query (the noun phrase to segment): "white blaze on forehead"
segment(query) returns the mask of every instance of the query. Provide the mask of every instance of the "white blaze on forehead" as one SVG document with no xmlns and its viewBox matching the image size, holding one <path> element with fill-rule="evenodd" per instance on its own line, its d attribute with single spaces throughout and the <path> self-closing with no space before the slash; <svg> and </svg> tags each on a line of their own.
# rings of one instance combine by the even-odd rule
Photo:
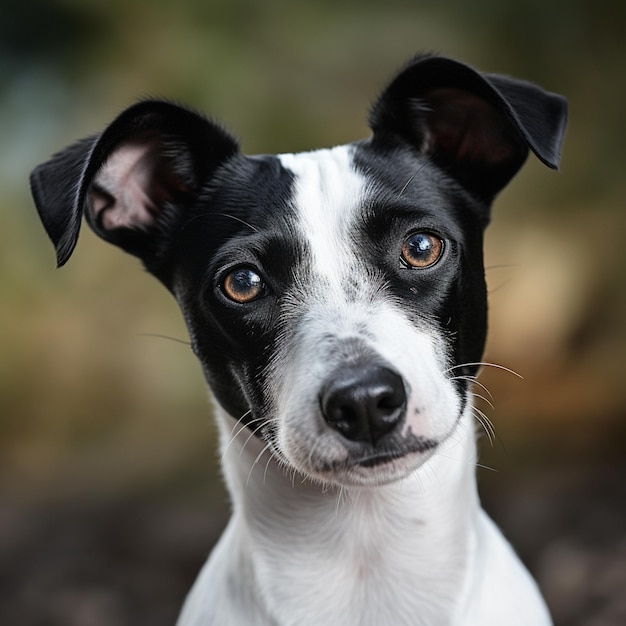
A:
<svg viewBox="0 0 626 626">
<path fill-rule="evenodd" d="M 418 323 L 387 289 L 384 275 L 359 247 L 357 234 L 363 219 L 364 203 L 373 192 L 369 179 L 355 170 L 352 147 L 341 146 L 330 150 L 279 156 L 282 165 L 294 174 L 294 217 L 298 234 L 308 251 L 305 268 L 298 265 L 296 279 L 281 309 L 288 330 L 270 366 L 269 386 L 275 403 L 276 425 L 276 446 L 290 463 L 305 474 L 335 480 L 327 468 L 346 462 L 349 453 L 344 441 L 332 428 L 326 427 L 320 411 L 320 395 L 326 383 L 346 364 L 366 362 L 384 363 L 402 376 L 407 392 L 406 420 L 398 437 L 431 439 L 441 442 L 453 432 L 460 410 L 461 400 L 456 390 L 443 373 L 446 368 L 446 339 L 425 319 Z M 422 463 L 425 457 L 416 453 L 413 460 L 400 461 L 392 476 L 398 477 Z M 363 481 L 374 480 L 375 473 L 363 469 Z M 357 480 L 348 470 L 338 482 Z"/>
<path fill-rule="evenodd" d="M 306 238 L 316 270 L 331 281 L 340 277 L 341 269 L 348 269 L 353 262 L 350 246 L 352 239 L 350 235 L 365 194 L 366 179 L 355 170 L 352 158 L 352 149 L 348 146 L 340 146 L 336 148 L 305 153 L 279 155 L 282 165 L 295 174 L 295 207 L 302 234 Z"/>
</svg>

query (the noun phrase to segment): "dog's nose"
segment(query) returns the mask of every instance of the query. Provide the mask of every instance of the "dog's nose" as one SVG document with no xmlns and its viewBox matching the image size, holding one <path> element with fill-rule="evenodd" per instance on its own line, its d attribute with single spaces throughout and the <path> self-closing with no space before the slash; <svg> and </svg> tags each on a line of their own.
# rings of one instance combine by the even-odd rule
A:
<svg viewBox="0 0 626 626">
<path fill-rule="evenodd" d="M 404 417 L 406 405 L 406 393 L 402 378 L 389 368 L 378 365 L 369 364 L 362 366 L 355 366 L 344 368 L 325 386 L 320 395 L 320 404 L 323 415 L 328 424 L 349 440 L 375 443 L 395 428 Z"/>
</svg>

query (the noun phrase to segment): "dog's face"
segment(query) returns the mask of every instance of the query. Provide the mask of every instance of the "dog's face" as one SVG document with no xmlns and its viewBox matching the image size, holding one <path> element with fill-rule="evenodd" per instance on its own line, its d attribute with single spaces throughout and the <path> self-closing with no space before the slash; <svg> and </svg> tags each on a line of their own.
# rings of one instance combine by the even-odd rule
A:
<svg viewBox="0 0 626 626">
<path fill-rule="evenodd" d="M 393 479 L 421 462 L 452 432 L 465 405 L 470 378 L 482 353 L 486 322 L 485 288 L 482 269 L 480 204 L 429 161 L 406 150 L 382 158 L 368 142 L 305 154 L 260 158 L 230 167 L 228 188 L 219 196 L 217 219 L 230 229 L 229 236 L 215 240 L 216 215 L 199 219 L 183 236 L 182 250 L 196 250 L 192 264 L 205 272 L 189 282 L 193 269 L 182 256 L 181 280 L 174 289 L 185 313 L 196 350 L 219 399 L 231 415 L 248 423 L 284 461 L 307 475 L 342 482 L 366 482 Z M 269 190 L 266 198 L 259 198 L 258 188 Z"/>
<path fill-rule="evenodd" d="M 426 460 L 453 432 L 468 403 L 469 389 L 481 357 L 486 331 L 486 296 L 482 259 L 482 236 L 493 197 L 524 163 L 529 147 L 548 165 L 556 167 L 565 123 L 564 100 L 526 83 L 478 73 L 464 65 L 430 56 L 409 65 L 387 88 L 370 114 L 373 137 L 353 144 L 304 154 L 244 157 L 229 134 L 197 114 L 163 102 L 144 102 L 124 112 L 102 134 L 74 145 L 34 171 L 33 190 L 40 213 L 63 264 L 72 252 L 83 210 L 96 233 L 138 256 L 177 298 L 210 386 L 226 411 L 265 441 L 280 460 L 311 478 L 342 484 L 374 484 L 403 477 Z"/>
</svg>

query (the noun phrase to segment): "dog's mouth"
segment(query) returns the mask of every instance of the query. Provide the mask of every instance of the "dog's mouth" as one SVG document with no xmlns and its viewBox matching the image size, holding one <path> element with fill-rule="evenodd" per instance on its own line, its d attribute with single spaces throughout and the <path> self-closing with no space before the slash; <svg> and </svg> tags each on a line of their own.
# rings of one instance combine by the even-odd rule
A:
<svg viewBox="0 0 626 626">
<path fill-rule="evenodd" d="M 384 448 L 377 449 L 372 446 L 351 446 L 343 458 L 330 461 L 315 456 L 309 457 L 310 466 L 303 472 L 310 477 L 316 477 L 325 482 L 329 481 L 340 485 L 371 486 L 393 482 L 404 477 L 421 465 L 432 456 L 441 443 L 437 440 L 416 437 L 388 443 Z"/>
<path fill-rule="evenodd" d="M 403 429 L 376 443 L 349 441 L 336 435 L 330 439 L 325 437 L 316 440 L 305 454 L 294 458 L 279 446 L 277 441 L 273 437 L 268 441 L 270 448 L 284 463 L 310 479 L 318 480 L 325 484 L 329 483 L 346 486 L 375 486 L 391 483 L 405 478 L 429 460 L 454 433 L 460 419 L 460 413 L 448 431 L 434 437 L 416 434 L 409 429 Z"/>
<path fill-rule="evenodd" d="M 397 453 L 395 454 L 383 454 L 373 455 L 360 460 L 355 460 L 355 465 L 367 468 L 372 468 L 390 463 L 406 455 Z"/>
<path fill-rule="evenodd" d="M 357 466 L 365 468 L 373 468 L 391 463 L 412 454 L 422 454 L 427 453 L 435 449 L 440 443 L 431 439 L 421 438 L 416 442 L 411 445 L 403 445 L 400 449 L 373 451 L 364 455 L 359 455 L 348 459 L 347 465 Z"/>
<path fill-rule="evenodd" d="M 412 436 L 394 439 L 379 447 L 366 444 L 353 444 L 343 448 L 342 458 L 329 459 L 318 450 L 311 450 L 307 455 L 307 462 L 303 465 L 286 455 L 278 444 L 272 424 L 267 424 L 261 437 L 266 443 L 271 453 L 283 467 L 290 467 L 311 479 L 317 479 L 324 483 L 328 482 L 347 485 L 371 485 L 392 482 L 411 472 L 432 456 L 443 441 L 422 437 Z"/>
</svg>

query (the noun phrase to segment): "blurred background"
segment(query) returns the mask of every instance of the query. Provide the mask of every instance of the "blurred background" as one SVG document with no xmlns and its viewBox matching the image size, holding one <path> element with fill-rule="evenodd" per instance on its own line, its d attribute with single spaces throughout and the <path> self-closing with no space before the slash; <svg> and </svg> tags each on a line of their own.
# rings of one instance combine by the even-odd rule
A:
<svg viewBox="0 0 626 626">
<path fill-rule="evenodd" d="M 367 135 L 366 109 L 399 65 L 419 50 L 441 51 L 485 70 L 522 76 L 570 98 L 570 122 L 560 173 L 550 172 L 533 159 L 497 200 L 486 246 L 492 324 L 486 359 L 516 370 L 524 379 L 488 367 L 480 380 L 493 394 L 495 409 L 482 405 L 498 433 L 493 445 L 483 438 L 478 475 L 484 502 L 539 581 L 559 626 L 626 624 L 626 377 L 626 279 L 624 143 L 626 136 L 626 3 L 608 0 L 477 0 L 470 2 L 341 0 L 309 2 L 230 0 L 107 0 L 3 0 L 0 18 L 0 578 L 0 623 L 9 626 L 111 626 L 172 624 L 185 593 L 228 516 L 228 500 L 221 484 L 207 394 L 198 364 L 184 342 L 186 333 L 173 300 L 132 258 L 98 240 L 85 228 L 70 264 L 60 271 L 29 196 L 28 177 L 31 168 L 70 142 L 98 130 L 126 106 L 143 96 L 166 96 L 208 112 L 241 137 L 246 153 L 293 151 L 347 142 Z"/>
</svg>

